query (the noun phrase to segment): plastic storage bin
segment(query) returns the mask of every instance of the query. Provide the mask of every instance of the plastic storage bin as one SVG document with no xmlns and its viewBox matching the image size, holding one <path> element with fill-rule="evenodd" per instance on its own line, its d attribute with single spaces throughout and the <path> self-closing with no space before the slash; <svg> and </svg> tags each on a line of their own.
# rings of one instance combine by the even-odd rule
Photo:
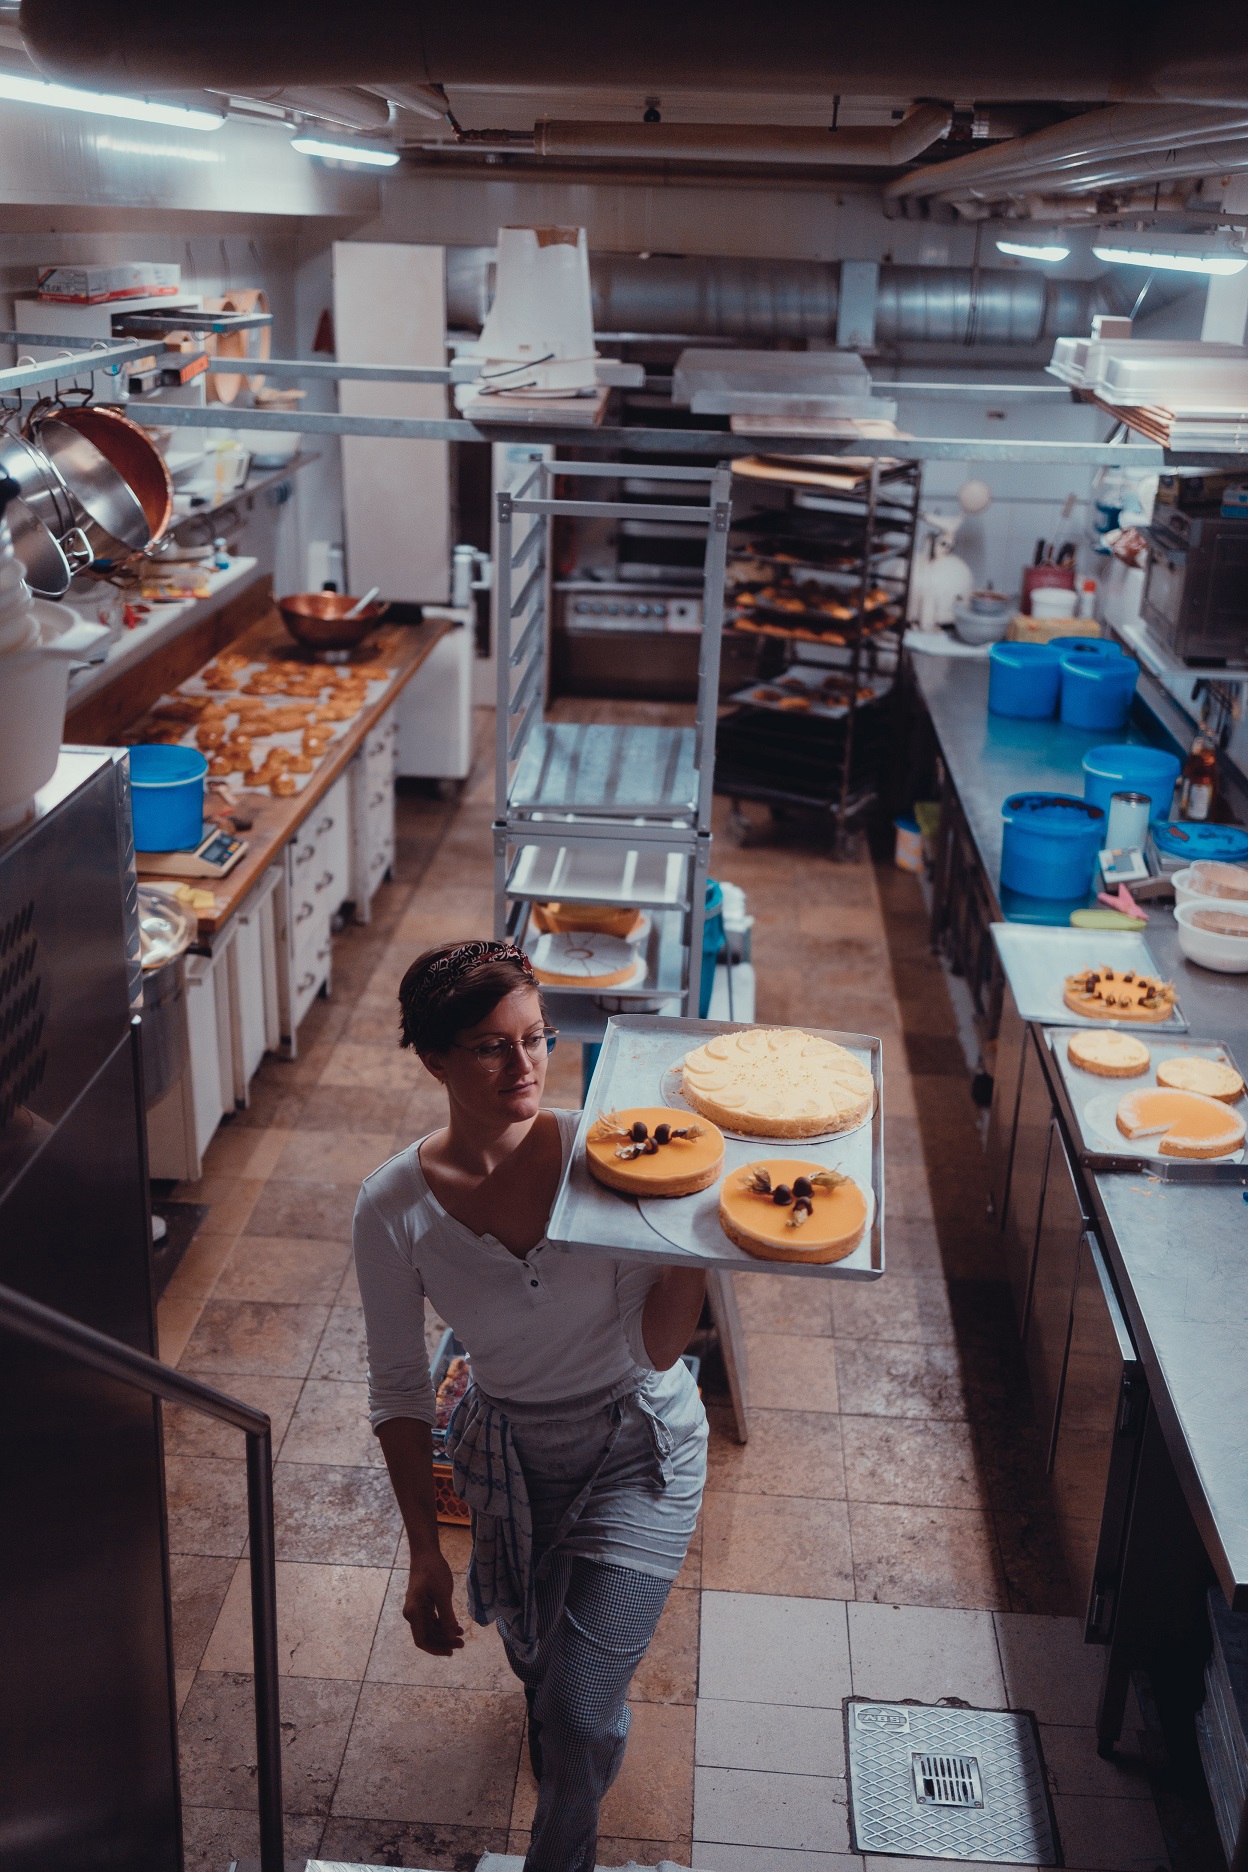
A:
<svg viewBox="0 0 1248 1872">
<path fill-rule="evenodd" d="M 1083 758 L 1085 800 L 1098 806 L 1107 814 L 1112 794 L 1119 791 L 1133 791 L 1147 794 L 1152 802 L 1150 820 L 1163 819 L 1169 816 L 1172 794 L 1182 765 L 1178 757 L 1157 748 L 1131 744 L 1104 744 L 1089 750 Z"/>
<path fill-rule="evenodd" d="M 1138 677 L 1138 666 L 1133 659 L 1090 639 L 1087 647 L 1073 646 L 1063 652 L 1061 661 L 1060 716 L 1062 721 L 1074 727 L 1120 731 L 1126 724 Z"/>
<path fill-rule="evenodd" d="M 204 784 L 208 763 L 200 751 L 177 745 L 152 744 L 132 746 L 129 750 L 132 809 L 135 849 L 140 852 L 157 852 L 181 850 L 198 846 L 204 834 Z"/>
<path fill-rule="evenodd" d="M 1071 900 L 1086 896 L 1090 888 L 1098 854 L 1103 845 L 1107 817 L 1103 809 L 1070 795 L 1039 792 L 1014 794 L 1003 805 L 1004 830 L 1000 880 L 1005 887 L 1031 897 L 1055 900 Z"/>
<path fill-rule="evenodd" d="M 998 715 L 1027 719 L 1042 719 L 1052 716 L 1057 708 L 1061 675 L 1061 652 L 1049 644 L 1010 642 L 993 644 L 989 653 L 989 711 Z"/>
<path fill-rule="evenodd" d="M 713 879 L 707 879 L 705 898 L 705 915 L 702 945 L 701 971 L 699 989 L 699 1018 L 706 1018 L 714 988 L 716 964 L 725 944 L 723 917 L 723 894 L 719 883 Z"/>
</svg>

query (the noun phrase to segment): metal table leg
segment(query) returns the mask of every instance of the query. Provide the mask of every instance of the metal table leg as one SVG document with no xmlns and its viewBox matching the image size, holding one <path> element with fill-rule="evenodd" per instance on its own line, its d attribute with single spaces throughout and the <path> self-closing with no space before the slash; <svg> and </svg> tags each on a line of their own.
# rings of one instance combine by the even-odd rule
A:
<svg viewBox="0 0 1248 1872">
<path fill-rule="evenodd" d="M 748 1441 L 748 1425 L 746 1409 L 748 1374 L 745 1339 L 731 1275 L 726 1269 L 711 1269 L 707 1276 L 707 1292 L 712 1320 L 715 1326 L 728 1379 L 737 1432 L 738 1441 L 743 1444 Z"/>
</svg>

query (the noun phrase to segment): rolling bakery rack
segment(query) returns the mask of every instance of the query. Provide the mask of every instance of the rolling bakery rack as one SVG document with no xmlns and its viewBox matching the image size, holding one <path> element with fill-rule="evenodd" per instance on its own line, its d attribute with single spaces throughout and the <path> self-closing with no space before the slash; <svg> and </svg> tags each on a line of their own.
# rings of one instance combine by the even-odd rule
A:
<svg viewBox="0 0 1248 1872">
<path fill-rule="evenodd" d="M 644 976 L 609 990 L 610 1007 L 696 1015 L 709 854 L 726 555 L 731 509 L 731 476 L 726 467 L 647 465 L 646 481 L 698 484 L 707 496 L 696 504 L 603 500 L 556 493 L 557 481 L 637 473 L 612 462 L 542 461 L 515 491 L 497 493 L 498 581 L 496 800 L 494 831 L 495 934 L 531 947 L 530 906 L 547 902 L 629 905 L 646 913 L 650 927 L 642 949 Z M 549 636 L 547 601 L 553 520 L 558 517 L 694 522 L 707 528 L 696 722 L 692 728 L 547 722 Z M 601 991 L 590 987 L 547 991 L 556 1024 L 573 1039 L 600 1041 L 607 1021 Z"/>
<path fill-rule="evenodd" d="M 828 813 L 838 856 L 845 852 L 851 831 L 876 798 L 876 776 L 888 733 L 890 695 L 898 672 L 919 516 L 921 463 L 895 460 L 841 461 L 754 459 L 734 464 L 734 493 L 753 496 L 752 509 L 734 522 L 727 566 L 729 626 L 758 636 L 763 646 L 758 679 L 732 695 L 735 708 L 720 720 L 717 741 L 717 786 L 734 800 L 732 831 L 745 835 L 741 800 L 762 800 L 779 816 L 790 806 Z"/>
</svg>

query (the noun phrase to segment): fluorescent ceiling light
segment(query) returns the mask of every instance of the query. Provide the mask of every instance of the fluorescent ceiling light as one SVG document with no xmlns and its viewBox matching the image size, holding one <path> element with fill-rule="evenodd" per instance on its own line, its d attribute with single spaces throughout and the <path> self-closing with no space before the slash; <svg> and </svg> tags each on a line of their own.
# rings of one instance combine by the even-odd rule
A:
<svg viewBox="0 0 1248 1872">
<path fill-rule="evenodd" d="M 1102 261 L 1161 270 L 1220 276 L 1234 276 L 1248 267 L 1248 259 L 1242 256 L 1220 255 L 1207 256 L 1169 252 L 1157 252 L 1095 245 L 1092 252 Z"/>
<path fill-rule="evenodd" d="M 1070 249 L 1063 246 L 1051 245 L 1034 245 L 1004 240 L 998 240 L 994 243 L 999 251 L 1008 255 L 1050 263 L 1060 262 L 1069 256 Z"/>
<path fill-rule="evenodd" d="M 227 159 L 217 149 L 190 145 L 172 145 L 165 143 L 141 142 L 131 138 L 117 137 L 102 132 L 94 138 L 97 149 L 152 158 L 168 158 L 205 163 L 219 163 Z"/>
<path fill-rule="evenodd" d="M 396 151 L 372 149 L 352 145 L 326 142 L 306 137 L 295 137 L 289 146 L 303 154 L 353 163 L 385 167 L 394 166 L 401 159 Z"/>
<path fill-rule="evenodd" d="M 215 131 L 222 127 L 225 118 L 219 113 L 148 100 L 93 92 L 9 74 L 0 74 L 0 98 L 61 108 L 93 114 L 203 131 Z"/>
</svg>

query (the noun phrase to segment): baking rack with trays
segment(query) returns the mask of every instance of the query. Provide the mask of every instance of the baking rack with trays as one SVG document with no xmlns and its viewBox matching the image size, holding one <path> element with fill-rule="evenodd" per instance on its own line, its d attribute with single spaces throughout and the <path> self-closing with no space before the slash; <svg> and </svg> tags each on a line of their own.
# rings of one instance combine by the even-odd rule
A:
<svg viewBox="0 0 1248 1872">
<path fill-rule="evenodd" d="M 1248 1186 L 1248 1155 L 1243 1148 L 1220 1161 L 1162 1157 L 1150 1148 L 1141 1151 L 1137 1141 L 1123 1138 L 1120 1150 L 1112 1146 L 1109 1128 L 1114 1126 L 1113 1111 L 1117 1100 L 1131 1091 L 1156 1086 L 1156 1066 L 1171 1057 L 1195 1057 L 1221 1061 L 1242 1072 L 1230 1048 L 1223 1043 L 1196 1039 L 1167 1030 L 1127 1028 L 1149 1048 L 1150 1062 L 1147 1072 L 1131 1078 L 1112 1078 L 1091 1074 L 1069 1061 L 1067 1047 L 1073 1025 L 1042 1027 L 1050 1083 L 1061 1112 L 1066 1134 L 1082 1167 L 1095 1174 L 1143 1173 L 1162 1181 L 1181 1184 L 1204 1183 Z M 1228 1107 L 1248 1118 L 1248 1093 Z"/>
<path fill-rule="evenodd" d="M 1119 973 L 1127 971 L 1164 980 L 1142 935 L 1133 931 L 1112 931 L 1002 922 L 990 924 L 990 931 L 1021 1020 L 1071 1027 L 1120 1029 L 1144 1039 L 1187 1031 L 1189 1024 L 1177 1000 L 1166 1021 L 1147 1023 L 1081 1016 L 1066 1006 L 1062 993 L 1067 975 L 1111 965 Z"/>
<path fill-rule="evenodd" d="M 205 684 L 202 671 L 187 679 L 174 690 L 160 697 L 148 711 L 148 719 L 158 717 L 161 709 L 183 697 L 200 697 L 217 701 L 234 716 L 238 700 L 262 700 L 268 707 L 305 706 L 310 710 L 319 705 L 305 695 L 289 695 L 279 691 L 256 698 L 246 695 L 246 685 L 255 675 L 272 670 L 272 662 L 254 658 L 238 670 L 236 682 L 229 689 Z M 308 774 L 293 774 L 296 796 L 309 785 L 337 742 L 346 736 L 360 713 L 382 699 L 395 673 L 387 667 L 369 671 L 366 698 L 357 711 L 348 720 L 324 724 L 330 731 L 330 740 L 320 754 L 309 755 L 313 766 Z M 240 723 L 238 731 L 250 734 L 257 767 L 269 749 L 279 747 L 293 754 L 303 751 L 303 728 L 260 735 Z M 227 775 L 212 776 L 241 791 L 270 794 L 269 785 L 249 786 L 240 767 Z M 322 691 L 322 705 L 339 686 L 339 680 L 329 665 Z M 176 744 L 198 749 L 195 723 L 189 722 Z M 203 750 L 211 760 L 211 751 Z"/>
<path fill-rule="evenodd" d="M 764 1157 L 805 1157 L 850 1175 L 869 1195 L 869 1219 L 861 1244 L 845 1259 L 825 1264 L 772 1261 L 752 1256 L 727 1239 L 718 1220 L 720 1182 L 690 1197 L 637 1199 L 606 1188 L 592 1177 L 586 1165 L 585 1139 L 600 1112 L 640 1106 L 687 1106 L 674 1086 L 675 1070 L 686 1054 L 716 1035 L 744 1031 L 749 1024 L 626 1014 L 609 1020 L 575 1142 L 556 1197 L 548 1229 L 550 1243 L 571 1252 L 647 1261 L 657 1266 L 679 1265 L 849 1280 L 874 1280 L 884 1273 L 884 1217 L 882 1047 L 878 1038 L 811 1027 L 801 1030 L 838 1043 L 870 1068 L 875 1090 L 872 1115 L 853 1129 L 816 1139 L 751 1138 L 725 1131 L 724 1175 Z"/>
</svg>

